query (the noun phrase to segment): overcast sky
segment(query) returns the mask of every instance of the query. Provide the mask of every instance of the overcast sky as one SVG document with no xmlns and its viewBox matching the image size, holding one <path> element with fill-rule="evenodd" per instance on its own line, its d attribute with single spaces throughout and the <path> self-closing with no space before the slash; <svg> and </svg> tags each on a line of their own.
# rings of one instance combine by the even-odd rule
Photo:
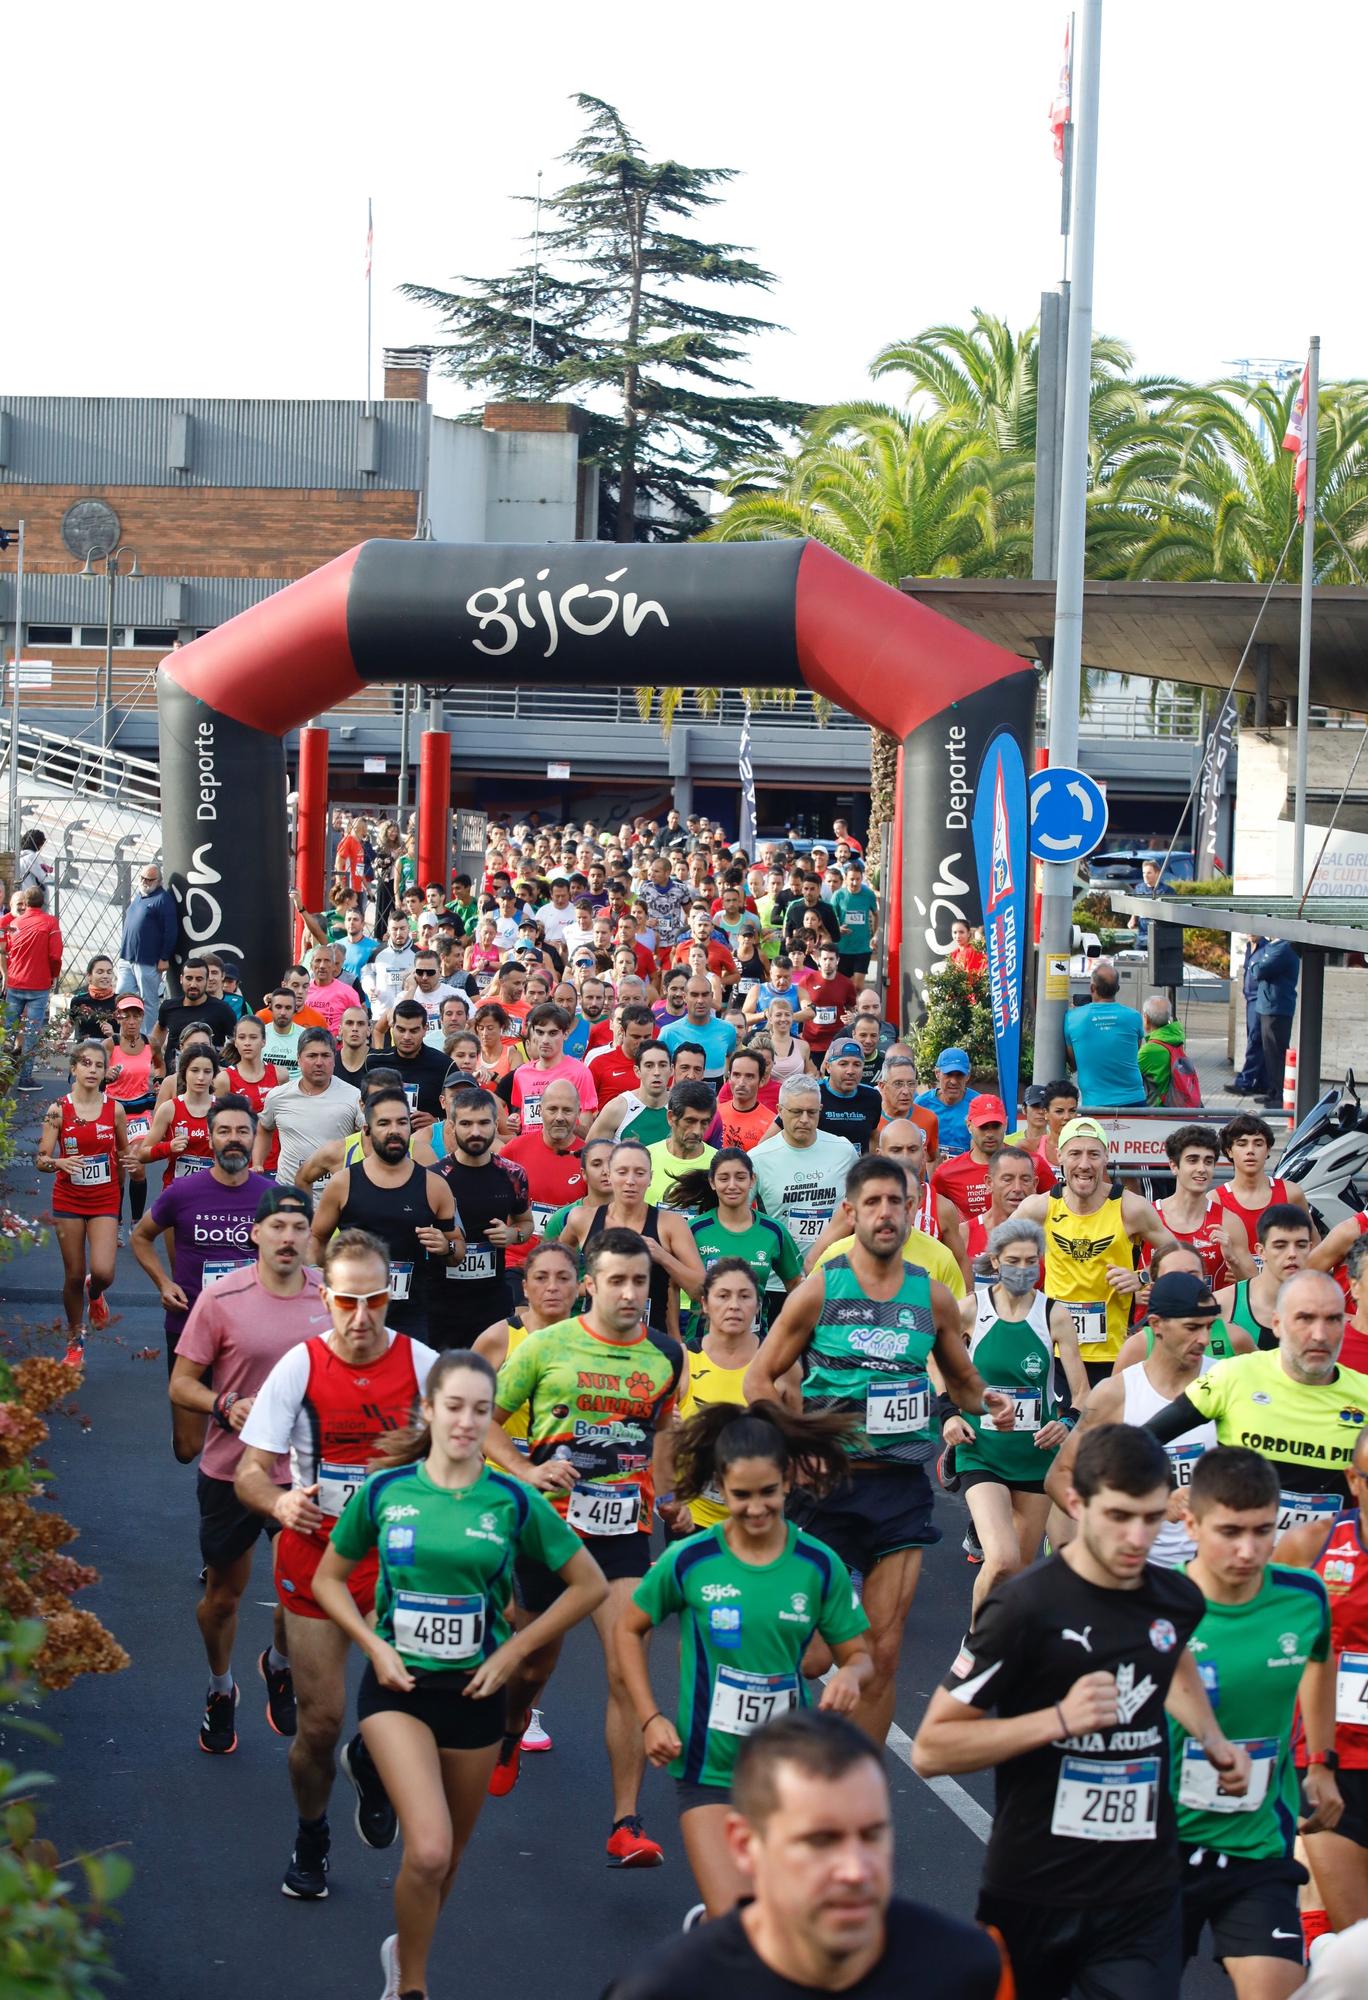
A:
<svg viewBox="0 0 1368 2000">
<path fill-rule="evenodd" d="M 738 168 L 739 180 L 699 229 L 749 246 L 778 279 L 771 301 L 744 301 L 789 328 L 754 345 L 752 379 L 758 390 L 822 402 L 867 392 L 867 361 L 884 342 L 985 307 L 1023 326 L 1060 270 L 1059 181 L 1047 125 L 1067 10 L 1058 0 L 846 0 L 837 8 L 704 0 L 668 7 L 363 8 L 353 4 L 143 4 L 123 11 L 77 5 L 15 10 L 5 25 L 4 161 L 7 282 L 0 389 L 10 393 L 345 396 L 365 393 L 365 199 L 374 194 L 376 388 L 381 347 L 431 339 L 432 319 L 394 294 L 399 282 L 497 273 L 513 263 L 528 216 L 511 197 L 555 176 L 580 121 L 568 95 L 579 89 L 615 102 L 650 155 Z M 1211 378 L 1242 356 L 1298 356 L 1319 331 L 1325 376 L 1368 375 L 1368 331 L 1358 230 L 1368 11 L 1351 0 L 1310 0 L 1293 10 L 1259 0 L 1105 0 L 1095 325 L 1131 343 L 1143 370 Z M 448 384 L 434 398 L 452 412 L 470 399 Z"/>
</svg>

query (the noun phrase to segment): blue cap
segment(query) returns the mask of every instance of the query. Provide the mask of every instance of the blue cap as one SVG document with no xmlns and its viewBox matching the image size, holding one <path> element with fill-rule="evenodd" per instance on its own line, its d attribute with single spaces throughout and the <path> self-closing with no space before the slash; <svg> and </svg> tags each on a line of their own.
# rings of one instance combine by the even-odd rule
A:
<svg viewBox="0 0 1368 2000">
<path fill-rule="evenodd" d="M 828 1061 L 852 1057 L 864 1060 L 864 1051 L 859 1042 L 852 1038 L 839 1040 L 833 1043 L 826 1052 Z"/>
<path fill-rule="evenodd" d="M 935 1059 L 934 1068 L 939 1071 L 947 1073 L 957 1073 L 969 1075 L 971 1067 L 969 1057 L 963 1049 L 956 1047 L 951 1047 L 941 1051 Z"/>
</svg>

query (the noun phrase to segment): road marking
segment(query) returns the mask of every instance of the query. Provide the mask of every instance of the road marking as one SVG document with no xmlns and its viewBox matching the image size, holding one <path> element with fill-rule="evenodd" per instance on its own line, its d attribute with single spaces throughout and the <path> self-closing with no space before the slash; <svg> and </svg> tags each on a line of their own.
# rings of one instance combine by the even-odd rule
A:
<svg viewBox="0 0 1368 2000">
<path fill-rule="evenodd" d="M 945 1776 L 920 1780 L 982 1843 L 987 1843 L 992 1829 L 992 1816 L 953 1778 Z M 911 1770 L 912 1738 L 894 1721 L 887 1734 L 886 1745 Z"/>
</svg>

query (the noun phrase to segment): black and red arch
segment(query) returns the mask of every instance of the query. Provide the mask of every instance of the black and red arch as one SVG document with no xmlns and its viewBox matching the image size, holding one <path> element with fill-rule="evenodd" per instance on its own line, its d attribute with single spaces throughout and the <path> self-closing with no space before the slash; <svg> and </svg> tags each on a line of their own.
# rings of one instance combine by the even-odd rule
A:
<svg viewBox="0 0 1368 2000">
<path fill-rule="evenodd" d="M 895 910 L 901 917 L 903 990 L 918 982 L 948 945 L 951 914 L 977 919 L 981 908 L 967 823 L 980 750 L 991 731 L 1008 727 L 1028 750 L 1035 674 L 1018 659 L 884 585 L 813 541 L 620 547 L 598 542 L 537 545 L 373 541 L 354 549 L 167 658 L 159 677 L 164 863 L 182 909 L 185 951 L 213 948 L 239 958 L 249 992 L 278 977 L 289 949 L 285 734 L 374 681 L 474 684 L 503 679 L 534 686 L 698 685 L 808 688 L 893 735 L 901 744 Z"/>
</svg>

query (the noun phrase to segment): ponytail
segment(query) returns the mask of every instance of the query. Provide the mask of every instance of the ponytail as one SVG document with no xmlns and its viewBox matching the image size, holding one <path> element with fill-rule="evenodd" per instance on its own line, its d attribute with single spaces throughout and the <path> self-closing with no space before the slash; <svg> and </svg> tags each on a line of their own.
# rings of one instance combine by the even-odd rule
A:
<svg viewBox="0 0 1368 2000">
<path fill-rule="evenodd" d="M 421 1412 L 409 1426 L 381 1433 L 370 1465 L 373 1471 L 389 1470 L 426 1459 L 432 1446 L 431 1426 L 421 1417 Z M 432 1365 L 422 1395 L 422 1400 L 431 1401 L 447 1376 L 461 1369 L 483 1376 L 493 1392 L 497 1381 L 496 1371 L 485 1357 L 469 1349 L 456 1348 L 444 1351 Z"/>
<path fill-rule="evenodd" d="M 678 1210 L 696 1210 L 701 1213 L 716 1211 L 718 1204 L 718 1197 L 709 1177 L 708 1169 L 696 1169 L 673 1178 L 665 1192 L 660 1197 L 660 1206 Z"/>
<path fill-rule="evenodd" d="M 783 1472 L 791 1472 L 819 1497 L 842 1479 L 848 1466 L 846 1442 L 856 1427 L 853 1417 L 830 1411 L 796 1415 L 776 1401 L 762 1400 L 748 1406 L 726 1403 L 707 1404 L 685 1421 L 676 1434 L 676 1493 L 681 1500 L 700 1499 L 709 1487 L 718 1486 L 729 1466 L 746 1457 L 770 1460 Z"/>
</svg>

